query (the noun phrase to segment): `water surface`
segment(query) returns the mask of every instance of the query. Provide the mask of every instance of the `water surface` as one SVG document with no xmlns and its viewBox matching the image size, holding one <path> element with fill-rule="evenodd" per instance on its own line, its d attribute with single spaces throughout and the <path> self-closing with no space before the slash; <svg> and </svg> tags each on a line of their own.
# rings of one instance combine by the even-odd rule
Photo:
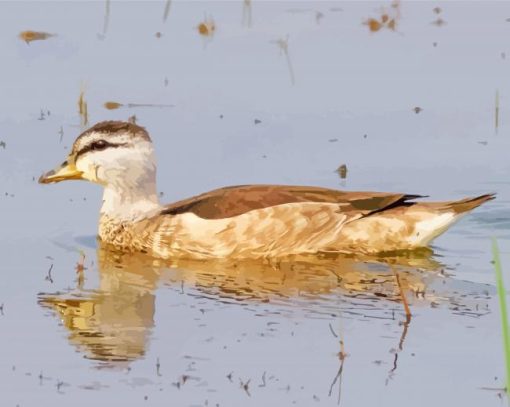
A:
<svg viewBox="0 0 510 407">
<path fill-rule="evenodd" d="M 118 2 L 84 2 L 35 2 L 0 2 L 0 45 L 2 61 L 0 80 L 0 274 L 0 401 L 2 406 L 121 404 L 128 406 L 152 405 L 215 406 L 405 405 L 502 405 L 497 392 L 482 388 L 501 388 L 504 382 L 499 319 L 490 254 L 490 236 L 499 237 L 504 264 L 510 264 L 509 110 L 509 3 L 482 2 L 403 2 L 397 11 L 387 2 L 251 2 L 251 14 L 244 1 L 170 2 Z M 169 202 L 225 185 L 256 183 L 301 184 L 353 190 L 373 190 L 417 193 L 444 200 L 496 191 L 498 199 L 476 210 L 435 242 L 431 251 L 382 259 L 296 258 L 264 263 L 214 262 L 162 263 L 149 258 L 107 252 L 95 240 L 101 192 L 98 186 L 75 182 L 43 187 L 35 182 L 41 173 L 62 161 L 84 124 L 77 102 L 82 91 L 90 123 L 133 116 L 151 133 L 157 152 L 160 199 Z M 395 30 L 385 28 L 373 33 L 364 22 L 387 12 L 396 20 Z M 57 35 L 27 44 L 17 34 L 28 29 Z M 197 28 L 203 21 L 215 21 L 214 35 L 201 35 Z M 408 299 L 413 317 L 406 321 L 401 294 Z M 85 255 L 83 272 L 75 272 L 82 251 Z M 118 109 L 105 109 L 105 102 L 120 102 Z M 343 180 L 336 171 L 343 164 L 348 170 Z M 500 95 L 497 128 L 495 114 L 497 91 Z"/>
</svg>

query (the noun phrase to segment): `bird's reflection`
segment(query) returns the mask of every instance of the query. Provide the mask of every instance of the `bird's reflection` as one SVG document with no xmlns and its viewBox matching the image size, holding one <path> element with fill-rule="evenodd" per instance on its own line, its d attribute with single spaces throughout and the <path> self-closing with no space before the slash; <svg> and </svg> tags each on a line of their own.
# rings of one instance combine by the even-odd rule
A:
<svg viewBox="0 0 510 407">
<path fill-rule="evenodd" d="M 39 295 L 39 304 L 52 308 L 58 312 L 63 324 L 69 331 L 69 341 L 76 346 L 88 358 L 103 361 L 124 361 L 136 359 L 144 355 L 150 330 L 154 325 L 155 297 L 154 293 L 158 278 L 157 271 L 142 262 L 133 263 L 130 267 L 124 267 L 120 257 L 112 255 L 105 251 L 98 250 L 98 265 L 100 280 L 99 289 L 90 291 L 81 289 L 82 283 L 78 277 L 78 289 L 67 293 L 43 294 Z"/>
<path fill-rule="evenodd" d="M 405 256 L 396 254 L 382 258 L 352 258 L 327 253 L 315 256 L 299 256 L 275 261 L 190 261 L 164 262 L 139 254 L 122 254 L 100 246 L 96 255 L 100 282 L 97 290 L 85 290 L 81 288 L 64 293 L 40 294 L 38 303 L 57 312 L 69 333 L 68 341 L 88 358 L 107 362 L 136 360 L 144 355 L 154 322 L 156 288 L 161 285 L 192 289 L 202 297 L 224 302 L 247 303 L 256 302 L 293 305 L 299 307 L 306 303 L 308 307 L 321 309 L 334 299 L 343 298 L 347 302 L 361 299 L 380 304 L 384 302 L 397 303 L 401 301 L 401 290 L 406 290 L 410 304 L 417 299 L 432 304 L 447 300 L 444 282 L 453 280 L 443 273 L 441 264 L 434 260 L 430 251 L 424 251 Z M 395 268 L 399 270 L 401 285 L 395 283 Z M 462 307 L 462 296 L 456 296 L 455 307 Z M 442 287 L 443 291 L 431 290 L 431 286 Z"/>
</svg>

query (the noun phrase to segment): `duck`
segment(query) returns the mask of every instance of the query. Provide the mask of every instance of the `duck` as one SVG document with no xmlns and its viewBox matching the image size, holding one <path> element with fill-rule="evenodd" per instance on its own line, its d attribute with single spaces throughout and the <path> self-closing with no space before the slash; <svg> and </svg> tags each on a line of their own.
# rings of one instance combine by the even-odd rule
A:
<svg viewBox="0 0 510 407">
<path fill-rule="evenodd" d="M 103 196 L 99 219 L 98 238 L 101 243 L 123 252 L 141 252 L 160 259 L 184 258 L 197 259 L 225 258 L 248 259 L 269 259 L 299 254 L 336 253 L 374 255 L 384 253 L 414 250 L 425 247 L 471 210 L 496 197 L 492 193 L 451 201 L 432 202 L 421 200 L 422 195 L 387 192 L 362 192 L 337 190 L 314 186 L 272 185 L 259 184 L 224 187 L 167 205 L 160 204 L 156 183 L 157 169 L 154 146 L 146 129 L 132 122 L 104 121 L 96 124 L 83 132 L 77 137 L 67 158 L 63 163 L 40 177 L 39 183 L 47 184 L 70 180 L 84 180 L 103 186 Z"/>
</svg>

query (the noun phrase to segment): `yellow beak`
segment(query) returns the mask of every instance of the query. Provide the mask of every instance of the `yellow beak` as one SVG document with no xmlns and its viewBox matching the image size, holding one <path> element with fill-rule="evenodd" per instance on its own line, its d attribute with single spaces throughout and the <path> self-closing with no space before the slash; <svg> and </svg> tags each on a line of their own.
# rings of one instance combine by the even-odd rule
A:
<svg viewBox="0 0 510 407">
<path fill-rule="evenodd" d="M 39 183 L 43 184 L 54 183 L 66 180 L 74 180 L 83 179 L 82 172 L 77 170 L 74 164 L 71 164 L 66 161 L 59 166 L 59 167 L 44 174 L 39 178 Z"/>
</svg>

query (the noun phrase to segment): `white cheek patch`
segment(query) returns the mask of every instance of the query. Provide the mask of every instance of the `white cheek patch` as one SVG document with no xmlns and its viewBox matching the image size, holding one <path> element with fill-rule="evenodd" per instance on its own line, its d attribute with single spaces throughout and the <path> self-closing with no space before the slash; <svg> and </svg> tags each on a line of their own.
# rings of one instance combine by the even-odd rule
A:
<svg viewBox="0 0 510 407">
<path fill-rule="evenodd" d="M 82 172 L 82 177 L 87 180 L 93 182 L 100 183 L 100 180 L 98 172 L 98 166 L 94 164 L 94 162 L 90 159 L 89 155 L 83 155 L 77 160 L 76 165 L 77 169 Z"/>
<path fill-rule="evenodd" d="M 76 164 L 77 169 L 83 173 L 83 177 L 89 181 L 106 185 L 111 184 L 123 184 L 128 187 L 135 186 L 138 180 L 144 179 L 148 171 L 152 173 L 155 169 L 155 164 L 151 145 L 148 143 L 139 143 L 134 146 L 112 146 L 108 147 L 104 150 L 88 152 L 79 157 Z"/>
</svg>

